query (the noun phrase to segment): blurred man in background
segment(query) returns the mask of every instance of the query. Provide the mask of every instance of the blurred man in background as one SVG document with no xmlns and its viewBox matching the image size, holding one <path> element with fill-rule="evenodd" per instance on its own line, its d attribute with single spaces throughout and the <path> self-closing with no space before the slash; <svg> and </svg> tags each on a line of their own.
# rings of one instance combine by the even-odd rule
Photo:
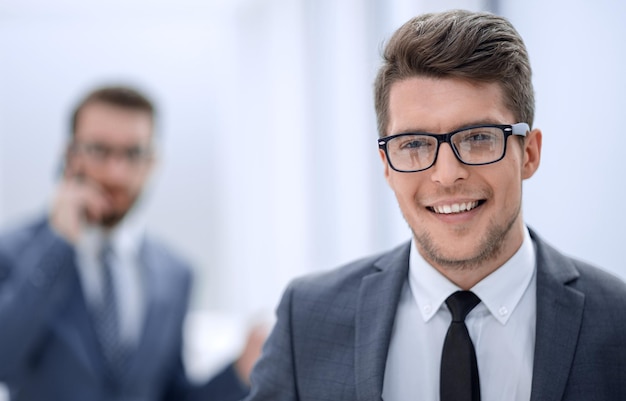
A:
<svg viewBox="0 0 626 401">
<path fill-rule="evenodd" d="M 248 374 L 257 357 L 264 338 L 257 330 L 251 336 L 240 358 L 203 385 L 192 385 L 186 376 L 182 360 L 183 324 L 187 311 L 192 281 L 190 266 L 161 243 L 146 235 L 140 199 L 155 165 L 155 111 L 152 102 L 144 95 L 129 87 L 105 87 L 88 94 L 75 110 L 71 123 L 71 133 L 65 153 L 63 173 L 49 215 L 0 237 L 0 380 L 7 383 L 14 401 L 172 400 L 238 400 L 247 394 Z"/>
</svg>

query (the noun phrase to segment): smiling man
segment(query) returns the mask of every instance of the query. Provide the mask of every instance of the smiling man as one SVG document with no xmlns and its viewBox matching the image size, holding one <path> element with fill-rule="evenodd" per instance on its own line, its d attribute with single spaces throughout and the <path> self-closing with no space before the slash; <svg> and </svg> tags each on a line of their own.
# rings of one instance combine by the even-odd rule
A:
<svg viewBox="0 0 626 401">
<path fill-rule="evenodd" d="M 411 241 L 381 255 L 372 256 L 328 272 L 295 280 L 287 289 L 277 310 L 277 323 L 252 374 L 250 401 L 302 400 L 469 401 L 622 400 L 626 395 L 626 284 L 595 267 L 559 253 L 525 225 L 522 214 L 522 183 L 536 172 L 540 164 L 542 132 L 533 126 L 534 99 L 528 55 L 521 37 L 506 19 L 489 14 L 455 11 L 417 16 L 399 28 L 385 47 L 383 63 L 375 81 L 375 102 L 380 136 L 377 141 L 386 179 L 413 234 Z"/>
</svg>

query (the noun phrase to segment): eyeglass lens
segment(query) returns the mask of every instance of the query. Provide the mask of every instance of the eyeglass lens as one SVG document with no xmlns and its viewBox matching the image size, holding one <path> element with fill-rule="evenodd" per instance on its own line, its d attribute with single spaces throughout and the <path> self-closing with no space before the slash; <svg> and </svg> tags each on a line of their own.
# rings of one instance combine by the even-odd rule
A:
<svg viewBox="0 0 626 401">
<path fill-rule="evenodd" d="M 498 127 L 477 127 L 459 131 L 451 136 L 450 142 L 456 155 L 464 164 L 487 164 L 498 160 L 503 156 L 505 141 L 504 131 Z M 404 171 L 416 171 L 429 168 L 435 161 L 440 143 L 439 137 L 421 134 L 407 134 L 390 139 L 387 143 L 387 150 L 390 161 L 394 168 Z"/>
<path fill-rule="evenodd" d="M 150 157 L 150 148 L 139 146 L 135 146 L 115 148 L 101 143 L 86 143 L 78 145 L 77 149 L 82 151 L 91 159 L 96 162 L 103 162 L 114 156 L 118 157 L 131 164 L 136 164 Z"/>
</svg>

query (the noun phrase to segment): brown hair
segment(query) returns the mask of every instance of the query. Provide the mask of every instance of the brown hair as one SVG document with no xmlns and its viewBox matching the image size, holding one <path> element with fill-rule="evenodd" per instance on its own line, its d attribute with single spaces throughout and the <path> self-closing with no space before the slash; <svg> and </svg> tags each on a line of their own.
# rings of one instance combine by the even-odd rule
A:
<svg viewBox="0 0 626 401">
<path fill-rule="evenodd" d="M 75 108 L 71 116 L 71 135 L 74 137 L 79 115 L 86 105 L 97 103 L 103 103 L 126 109 L 145 112 L 149 114 L 153 121 L 156 113 L 155 107 L 151 100 L 145 95 L 133 88 L 125 86 L 106 86 L 95 90 L 89 93 Z"/>
<path fill-rule="evenodd" d="M 502 87 L 505 104 L 513 113 L 519 122 L 526 122 L 532 127 L 534 116 L 534 93 L 531 78 L 531 69 L 526 48 L 521 37 L 509 21 L 493 14 L 460 10 L 451 10 L 446 12 L 424 14 L 413 18 L 400 27 L 393 35 L 385 47 L 383 54 L 383 63 L 378 72 L 375 82 L 375 108 L 377 116 L 379 136 L 385 136 L 389 118 L 388 111 L 390 87 L 397 81 L 416 76 L 424 76 L 438 78 L 458 78 L 479 82 L 496 82 Z"/>
</svg>

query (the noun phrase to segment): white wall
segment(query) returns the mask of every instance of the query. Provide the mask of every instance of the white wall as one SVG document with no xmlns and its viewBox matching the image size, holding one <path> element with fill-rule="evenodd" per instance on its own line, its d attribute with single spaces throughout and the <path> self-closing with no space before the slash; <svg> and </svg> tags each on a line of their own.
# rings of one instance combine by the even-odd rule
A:
<svg viewBox="0 0 626 401">
<path fill-rule="evenodd" d="M 375 143 L 376 134 L 371 90 L 382 42 L 404 21 L 418 12 L 460 6 L 476 9 L 483 7 L 482 1 L 339 0 L 135 1 L 98 2 L 25 0 L 2 0 L 0 6 L 0 225 L 8 226 L 44 209 L 52 188 L 59 156 L 65 136 L 67 115 L 77 96 L 97 83 L 120 79 L 140 85 L 156 98 L 162 111 L 163 156 L 148 205 L 153 230 L 193 260 L 199 275 L 195 306 L 243 316 L 272 310 L 289 278 L 328 267 L 388 248 L 408 238 L 408 232 L 383 177 Z M 626 143 L 620 120 L 626 86 L 626 47 L 622 45 L 624 6 L 610 0 L 501 2 L 500 11 L 511 18 L 528 44 L 535 75 L 537 98 L 537 125 L 545 131 L 542 168 L 525 186 L 525 217 L 529 223 L 563 251 L 594 261 L 626 278 L 620 250 L 626 218 L 618 209 L 626 171 L 621 159 Z"/>
<path fill-rule="evenodd" d="M 626 48 L 624 41 L 626 30 L 623 20 L 626 15 L 626 3 L 611 0 L 585 1 L 548 1 L 531 0 L 520 2 L 509 0 L 502 3 L 502 12 L 512 20 L 526 41 L 534 71 L 537 106 L 535 126 L 542 129 L 544 135 L 542 163 L 538 173 L 525 185 L 525 219 L 546 238 L 563 251 L 599 265 L 625 278 L 626 267 L 621 251 L 625 240 L 626 214 L 621 213 L 619 205 L 625 193 L 626 179 L 624 118 L 626 85 Z"/>
</svg>

